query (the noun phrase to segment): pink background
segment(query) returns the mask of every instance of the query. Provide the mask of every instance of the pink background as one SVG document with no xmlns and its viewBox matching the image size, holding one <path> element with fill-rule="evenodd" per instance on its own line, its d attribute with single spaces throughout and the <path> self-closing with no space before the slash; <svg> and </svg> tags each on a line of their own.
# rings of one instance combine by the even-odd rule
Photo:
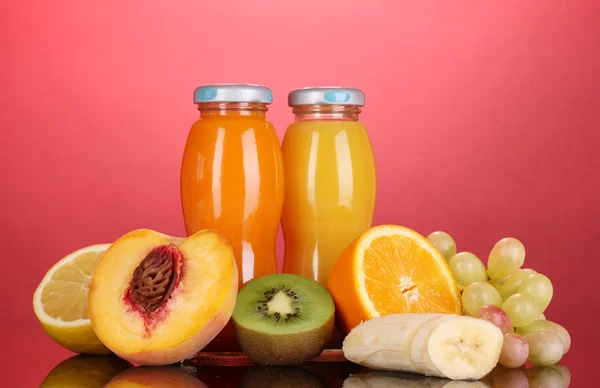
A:
<svg viewBox="0 0 600 388">
<path fill-rule="evenodd" d="M 43 275 L 59 258 L 83 246 L 110 241 L 133 229 L 145 227 L 176 235 L 184 234 L 179 198 L 179 165 L 188 130 L 198 114 L 192 102 L 192 89 L 204 83 L 250 82 L 269 85 L 276 99 L 268 114 L 281 137 L 293 117 L 286 103 L 287 92 L 293 88 L 315 85 L 345 85 L 363 88 L 368 100 L 360 119 L 369 127 L 377 162 L 379 182 L 375 224 L 392 223 L 409 226 L 424 234 L 441 229 L 453 234 L 460 250 L 469 250 L 484 259 L 495 242 L 508 235 L 522 239 L 527 249 L 526 265 L 546 274 L 554 281 L 556 297 L 546 314 L 572 331 L 575 348 L 563 359 L 581 383 L 590 372 L 581 366 L 587 350 L 600 347 L 599 333 L 590 317 L 597 317 L 598 232 L 600 223 L 599 178 L 600 82 L 599 7 L 596 1 L 413 1 L 381 0 L 359 1 L 148 1 L 14 1 L 2 6 L 0 29 L 3 59 L 0 63 L 0 164 L 2 171 L 2 316 L 0 323 L 4 371 L 9 371 L 8 381 L 21 386 L 36 386 L 54 365 L 70 354 L 44 336 L 31 308 L 32 295 Z"/>
</svg>

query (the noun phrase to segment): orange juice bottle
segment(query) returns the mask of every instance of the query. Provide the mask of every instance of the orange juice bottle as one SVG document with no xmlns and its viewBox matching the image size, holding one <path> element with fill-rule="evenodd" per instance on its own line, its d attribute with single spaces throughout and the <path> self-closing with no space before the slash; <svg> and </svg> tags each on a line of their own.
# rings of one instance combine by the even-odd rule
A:
<svg viewBox="0 0 600 388">
<path fill-rule="evenodd" d="M 273 124 L 266 120 L 267 105 L 272 102 L 272 93 L 267 87 L 253 85 L 209 85 L 197 88 L 194 93 L 194 101 L 198 106 L 200 117 L 191 127 L 185 148 L 181 169 L 181 199 L 186 230 L 188 235 L 207 228 L 220 231 L 232 246 L 238 267 L 240 287 L 253 278 L 277 272 L 276 253 L 276 240 L 282 212 L 284 179 L 281 149 Z M 208 350 L 237 350 L 230 324 Z"/>
<path fill-rule="evenodd" d="M 284 137 L 282 148 L 285 171 L 285 194 L 282 221 L 285 244 L 284 272 L 299 274 L 313 279 L 326 286 L 329 275 L 335 262 L 345 248 L 362 233 L 372 226 L 376 195 L 376 174 L 374 158 L 369 137 L 365 127 L 358 119 L 360 109 L 364 104 L 364 95 L 361 90 L 349 88 L 307 88 L 292 91 L 287 99 L 295 115 L 295 122 L 289 126 Z"/>
</svg>

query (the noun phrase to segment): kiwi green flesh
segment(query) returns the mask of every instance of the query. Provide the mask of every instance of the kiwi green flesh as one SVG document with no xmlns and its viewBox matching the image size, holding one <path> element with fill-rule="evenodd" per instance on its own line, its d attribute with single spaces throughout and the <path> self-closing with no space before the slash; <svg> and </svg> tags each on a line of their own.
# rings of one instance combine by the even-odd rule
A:
<svg viewBox="0 0 600 388">
<path fill-rule="evenodd" d="M 261 277 L 250 281 L 241 289 L 238 295 L 232 317 L 235 324 L 239 327 L 243 327 L 245 332 L 258 333 L 264 333 L 273 335 L 294 334 L 309 332 L 325 326 L 334 317 L 335 309 L 333 299 L 329 291 L 316 281 L 295 274 L 275 274 Z"/>
<path fill-rule="evenodd" d="M 333 299 L 328 291 L 316 281 L 298 275 L 288 274 L 274 274 L 252 280 L 243 287 L 238 295 L 232 317 L 237 339 L 244 353 L 255 363 L 263 365 L 293 365 L 308 361 L 318 356 L 332 336 L 335 317 L 335 309 Z"/>
<path fill-rule="evenodd" d="M 238 341 L 244 353 L 254 362 L 260 365 L 297 365 L 311 360 L 320 355 L 332 335 L 334 323 L 334 316 L 332 315 L 329 320 L 322 325 L 311 330 L 294 333 L 280 334 L 274 334 L 256 331 L 244 327 L 233 322 Z"/>
</svg>

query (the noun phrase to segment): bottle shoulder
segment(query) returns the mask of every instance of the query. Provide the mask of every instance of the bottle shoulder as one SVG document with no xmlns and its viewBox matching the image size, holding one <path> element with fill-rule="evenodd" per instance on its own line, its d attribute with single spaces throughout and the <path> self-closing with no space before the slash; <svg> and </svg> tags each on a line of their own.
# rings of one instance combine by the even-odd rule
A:
<svg viewBox="0 0 600 388">
<path fill-rule="evenodd" d="M 273 123 L 264 118 L 256 117 L 230 116 L 232 117 L 224 116 L 219 117 L 199 118 L 193 123 L 191 129 L 194 130 L 210 130 L 221 129 L 235 131 L 243 131 L 255 129 L 260 129 L 275 130 Z"/>
<path fill-rule="evenodd" d="M 288 126 L 287 131 L 294 131 L 298 130 L 318 132 L 323 131 L 336 131 L 355 130 L 366 131 L 366 126 L 362 122 L 353 120 L 303 120 L 299 121 L 295 121 Z"/>
</svg>

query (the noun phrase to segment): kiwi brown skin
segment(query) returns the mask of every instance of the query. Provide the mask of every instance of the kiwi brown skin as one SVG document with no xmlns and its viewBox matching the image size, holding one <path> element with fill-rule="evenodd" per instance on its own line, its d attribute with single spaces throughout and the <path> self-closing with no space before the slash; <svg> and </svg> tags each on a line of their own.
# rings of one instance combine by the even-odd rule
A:
<svg viewBox="0 0 600 388">
<path fill-rule="evenodd" d="M 328 386 L 324 380 L 319 375 L 298 367 L 282 366 L 262 366 L 253 368 L 244 376 L 239 386 L 241 388 L 322 388 L 327 388 Z"/>
<path fill-rule="evenodd" d="M 329 320 L 320 326 L 308 331 L 285 334 L 274 334 L 257 332 L 234 323 L 237 339 L 244 353 L 255 363 L 261 365 L 296 365 L 310 360 L 320 355 L 327 343 L 331 340 L 333 332 L 335 317 L 333 313 Z"/>
</svg>

